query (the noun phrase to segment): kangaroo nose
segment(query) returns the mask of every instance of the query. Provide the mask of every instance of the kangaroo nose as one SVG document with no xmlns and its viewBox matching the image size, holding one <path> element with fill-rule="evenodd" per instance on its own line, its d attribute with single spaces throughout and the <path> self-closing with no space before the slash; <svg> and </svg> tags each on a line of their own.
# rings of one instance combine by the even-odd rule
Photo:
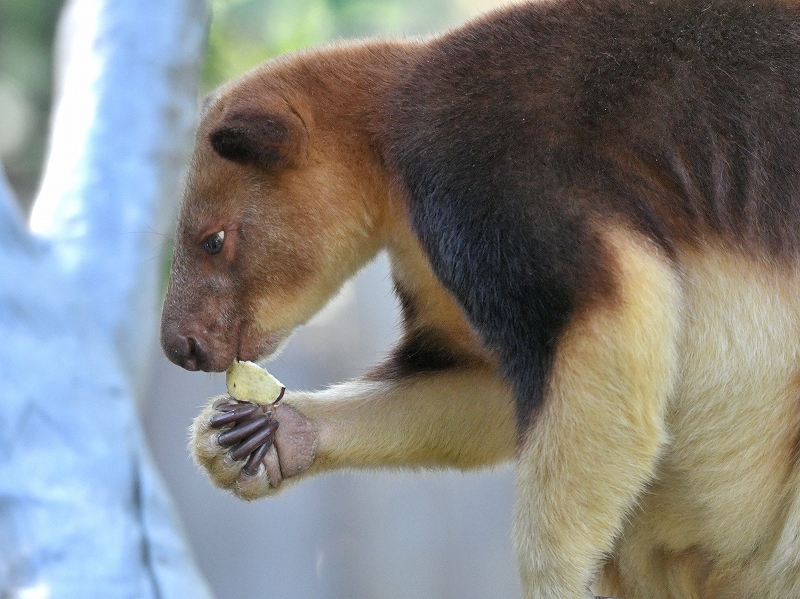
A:
<svg viewBox="0 0 800 599">
<path fill-rule="evenodd" d="M 162 349 L 170 361 L 190 371 L 196 371 L 201 369 L 203 365 L 207 360 L 207 353 L 198 339 L 189 335 L 185 335 L 172 331 L 164 330 L 162 334 Z"/>
</svg>

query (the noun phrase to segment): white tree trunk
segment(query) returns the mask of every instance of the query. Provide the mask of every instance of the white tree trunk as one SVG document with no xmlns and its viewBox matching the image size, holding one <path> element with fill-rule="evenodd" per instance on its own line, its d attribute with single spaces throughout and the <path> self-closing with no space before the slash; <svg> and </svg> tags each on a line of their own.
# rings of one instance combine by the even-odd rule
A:
<svg viewBox="0 0 800 599">
<path fill-rule="evenodd" d="M 200 0 L 72 0 L 62 18 L 51 146 L 41 191 L 33 209 L 30 231 L 24 224 L 4 178 L 0 175 L 0 236 L 4 254 L 0 262 L 0 598 L 206 599 L 211 596 L 187 552 L 166 492 L 147 453 L 137 416 L 136 397 L 145 378 L 149 353 L 156 331 L 162 233 L 170 230 L 195 116 L 197 80 L 205 36 L 205 7 Z"/>
</svg>

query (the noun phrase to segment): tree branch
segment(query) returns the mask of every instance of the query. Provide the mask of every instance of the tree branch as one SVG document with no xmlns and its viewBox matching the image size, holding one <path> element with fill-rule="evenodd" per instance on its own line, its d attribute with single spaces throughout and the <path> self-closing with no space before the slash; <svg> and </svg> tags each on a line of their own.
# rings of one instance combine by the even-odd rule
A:
<svg viewBox="0 0 800 599">
<path fill-rule="evenodd" d="M 31 222 L 48 242 L 28 234 L 15 211 L 7 186 L 0 181 L 0 232 L 28 242 L 26 251 L 12 251 L 0 264 L 0 409 L 0 596 L 42 596 L 65 599 L 99 596 L 109 599 L 210 599 L 211 595 L 188 554 L 166 492 L 147 453 L 133 396 L 151 353 L 158 294 L 159 252 L 151 231 L 166 227 L 180 180 L 180 167 L 186 155 L 196 107 L 195 91 L 203 45 L 205 12 L 200 0 L 71 0 L 62 30 L 65 43 L 46 175 Z"/>
<path fill-rule="evenodd" d="M 204 46 L 206 11 L 202 0 L 70 0 L 59 28 L 56 98 L 49 153 L 43 183 L 32 212 L 31 228 L 51 240 L 59 265 L 104 308 L 98 315 L 107 327 L 120 330 L 118 336 L 124 354 L 139 357 L 154 331 L 157 310 L 140 310 L 148 320 L 135 322 L 128 316 L 135 307 L 156 307 L 158 264 L 170 229 L 195 120 L 198 76 Z M 139 380 L 147 355 L 129 364 L 132 380 Z M 113 307 L 106 304 L 109 297 L 115 298 Z"/>
</svg>

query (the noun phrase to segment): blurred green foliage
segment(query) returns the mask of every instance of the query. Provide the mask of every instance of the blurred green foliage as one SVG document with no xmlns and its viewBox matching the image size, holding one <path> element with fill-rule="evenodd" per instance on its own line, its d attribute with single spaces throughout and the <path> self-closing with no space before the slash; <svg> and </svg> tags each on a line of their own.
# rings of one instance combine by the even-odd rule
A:
<svg viewBox="0 0 800 599">
<path fill-rule="evenodd" d="M 206 89 L 212 88 L 272 56 L 302 48 L 339 39 L 383 35 L 416 35 L 429 33 L 452 24 L 459 14 L 452 0 L 211 0 L 212 16 L 209 35 L 209 46 L 204 75 Z"/>
<path fill-rule="evenodd" d="M 430 33 L 452 24 L 460 16 L 455 0 L 210 0 L 209 42 L 201 92 L 206 92 L 272 56 L 312 45 L 348 38 L 381 35 L 417 35 Z M 51 99 L 53 35 L 63 0 L 0 0 L 0 154 L 6 174 L 24 206 L 28 206 L 35 192 L 45 151 Z"/>
<path fill-rule="evenodd" d="M 54 31 L 63 0 L 0 0 L 0 142 L 4 132 L 6 143 L 0 143 L 0 156 L 9 180 L 25 204 L 32 197 L 38 182 L 40 168 L 46 145 L 46 138 L 51 100 L 52 54 Z M 9 132 L 14 129 L 14 139 L 9 139 Z"/>
</svg>

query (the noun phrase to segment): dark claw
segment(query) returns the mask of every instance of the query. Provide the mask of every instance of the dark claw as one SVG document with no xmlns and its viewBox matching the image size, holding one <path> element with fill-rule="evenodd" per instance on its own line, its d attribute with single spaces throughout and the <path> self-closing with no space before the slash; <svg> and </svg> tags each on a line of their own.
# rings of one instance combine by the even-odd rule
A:
<svg viewBox="0 0 800 599">
<path fill-rule="evenodd" d="M 244 405 L 235 399 L 228 397 L 218 399 L 214 404 L 213 408 L 218 411 L 224 411 L 226 412 L 236 408 L 237 406 Z"/>
<path fill-rule="evenodd" d="M 286 387 L 282 387 L 280 392 L 278 396 L 272 403 L 272 405 L 277 405 L 281 400 L 284 396 L 286 391 Z"/>
<path fill-rule="evenodd" d="M 272 443 L 271 439 L 264 443 L 253 453 L 250 456 L 242 471 L 245 475 L 254 476 L 258 473 L 259 466 Z"/>
<path fill-rule="evenodd" d="M 278 427 L 278 421 L 274 420 L 269 420 L 266 426 L 233 450 L 230 455 L 233 459 L 238 461 L 251 453 L 263 444 L 270 444 L 273 436 Z"/>
<path fill-rule="evenodd" d="M 223 411 L 223 413 L 215 415 L 210 421 L 209 423 L 212 428 L 219 428 L 243 418 L 255 412 L 258 408 L 255 404 L 245 404 L 233 408 L 229 411 Z"/>
<path fill-rule="evenodd" d="M 269 416 L 263 415 L 242 424 L 239 424 L 219 435 L 218 441 L 221 446 L 226 447 L 233 445 L 257 432 L 265 426 L 270 420 Z"/>
</svg>

